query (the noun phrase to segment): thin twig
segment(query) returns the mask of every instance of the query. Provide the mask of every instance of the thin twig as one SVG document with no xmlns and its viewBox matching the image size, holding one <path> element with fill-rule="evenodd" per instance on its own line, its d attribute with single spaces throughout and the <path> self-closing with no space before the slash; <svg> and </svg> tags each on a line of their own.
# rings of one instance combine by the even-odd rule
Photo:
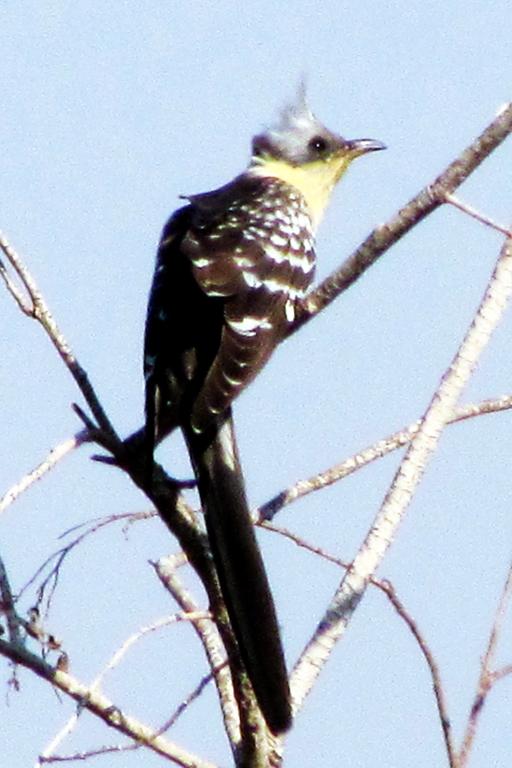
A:
<svg viewBox="0 0 512 768">
<path fill-rule="evenodd" d="M 0 513 L 4 511 L 25 491 L 33 484 L 38 481 L 48 472 L 56 466 L 65 456 L 88 440 L 89 434 L 87 430 L 82 430 L 71 438 L 66 440 L 54 447 L 43 461 L 8 490 L 0 500 Z"/>
<path fill-rule="evenodd" d="M 344 560 L 328 552 L 322 547 L 317 546 L 306 540 L 293 531 L 280 525 L 265 521 L 262 526 L 266 530 L 271 531 L 280 535 L 294 543 L 298 547 L 307 551 L 321 558 L 346 570 L 350 569 L 351 563 Z"/>
<path fill-rule="evenodd" d="M 147 512 L 139 512 L 125 513 L 100 517 L 73 527 L 64 532 L 59 538 L 66 536 L 75 531 L 82 530 L 79 535 L 53 553 L 39 566 L 35 572 L 19 591 L 18 598 L 32 586 L 42 572 L 55 560 L 54 564 L 38 588 L 38 604 L 42 601 L 49 584 L 51 584 L 50 591 L 47 601 L 46 612 L 59 578 L 62 565 L 72 550 L 84 541 L 88 537 L 105 527 L 115 523 L 148 519 L 155 515 L 151 510 Z M 88 526 L 84 532 L 84 526 Z"/>
<path fill-rule="evenodd" d="M 135 743 L 132 741 L 125 744 L 112 744 L 67 755 L 45 754 L 49 748 L 48 746 L 44 753 L 39 756 L 38 760 L 40 765 L 61 762 L 82 761 L 92 757 L 99 756 L 111 753 L 117 753 L 134 751 L 144 746 L 141 742 Z M 207 685 L 213 680 L 213 674 L 208 674 L 202 678 L 195 688 L 192 690 L 180 704 L 170 718 L 156 730 L 156 734 L 160 735 L 168 731 L 176 722 L 179 718 L 201 694 Z M 57 745 L 56 738 L 52 743 L 54 749 Z"/>
<path fill-rule="evenodd" d="M 372 578 L 372 582 L 385 593 L 399 615 L 406 623 L 414 637 L 429 668 L 432 680 L 434 693 L 450 767 L 455 768 L 455 762 L 456 758 L 452 732 L 445 695 L 439 668 L 431 650 L 419 630 L 417 624 L 400 601 L 392 584 L 387 581 L 377 581 Z"/>
<path fill-rule="evenodd" d="M 174 725 L 193 702 L 197 700 L 205 689 L 214 679 L 214 673 L 209 673 L 204 676 L 190 693 L 183 700 L 172 714 L 158 729 L 158 733 L 164 733 L 174 726 Z M 223 665 L 226 666 L 226 661 Z"/>
<path fill-rule="evenodd" d="M 119 753 L 133 751 L 141 747 L 141 744 L 131 742 L 123 745 L 107 745 L 93 749 L 89 749 L 67 755 L 49 755 L 51 756 L 39 755 L 35 768 L 39 766 L 56 763 L 71 762 L 86 761 L 93 757 Z"/>
<path fill-rule="evenodd" d="M 145 636 L 171 624 L 186 621 L 194 622 L 206 618 L 210 615 L 201 610 L 195 613 L 175 614 L 156 621 L 142 628 L 128 637 L 116 651 L 100 673 L 96 676 L 89 688 L 90 694 L 98 691 L 106 675 L 118 666 L 129 650 Z M 72 731 L 78 722 L 79 712 L 73 714 L 41 753 L 40 762 L 48 761 L 57 747 Z M 162 734 L 165 729 L 158 729 L 154 734 L 158 736 Z M 141 746 L 141 743 L 136 745 L 127 745 L 131 748 Z"/>
<path fill-rule="evenodd" d="M 89 688 L 93 691 L 98 690 L 106 675 L 118 666 L 124 657 L 133 646 L 140 641 L 147 635 L 172 624 L 176 624 L 185 622 L 194 624 L 205 621 L 212 621 L 211 614 L 207 611 L 198 610 L 193 612 L 183 612 L 174 614 L 155 621 L 150 624 L 139 629 L 126 639 L 113 655 L 105 667 L 97 676 Z"/>
<path fill-rule="evenodd" d="M 495 681 L 501 680 L 508 676 L 512 675 L 512 664 L 509 664 L 493 672 L 493 677 Z"/>
<path fill-rule="evenodd" d="M 410 443 L 419 430 L 421 419 L 363 449 L 336 465 L 307 479 L 298 481 L 287 489 L 280 492 L 260 507 L 257 514 L 257 523 L 271 521 L 278 511 L 289 504 L 311 493 L 334 484 L 380 458 Z M 450 425 L 482 415 L 501 412 L 512 408 L 512 396 L 508 395 L 498 398 L 485 400 L 480 403 L 459 407 L 446 424 Z"/>
<path fill-rule="evenodd" d="M 485 654 L 481 662 L 481 668 L 477 686 L 477 691 L 471 709 L 461 748 L 455 764 L 457 768 L 462 768 L 467 765 L 468 760 L 475 736 L 479 719 L 487 699 L 488 694 L 495 682 L 507 675 L 511 667 L 505 667 L 497 674 L 492 671 L 497 645 L 501 632 L 503 619 L 512 594 L 512 563 L 509 568 L 496 611 Z"/>
<path fill-rule="evenodd" d="M 66 340 L 60 331 L 34 279 L 20 257 L 4 236 L 0 232 L 0 248 L 16 273 L 32 303 L 32 307 L 28 311 L 26 303 L 20 304 L 16 294 L 14 294 L 8 282 L 6 284 L 11 293 L 17 301 L 23 311 L 41 324 L 61 358 L 75 380 L 99 425 L 114 446 L 120 443 L 119 439 L 105 412 L 98 399 L 85 371 L 79 363 Z M 6 281 L 6 270 L 2 264 L 2 276 Z"/>
<path fill-rule="evenodd" d="M 481 223 L 499 232 L 507 237 L 512 237 L 512 231 L 504 225 L 500 224 L 468 204 L 463 202 L 454 195 L 447 193 L 445 196 L 447 202 Z"/>
<path fill-rule="evenodd" d="M 19 288 L 11 278 L 2 260 L 0 258 L 0 275 L 4 282 L 9 293 L 10 293 L 18 307 L 22 312 L 24 314 L 31 317 L 33 311 L 32 304 L 27 301 L 27 297 Z M 0 232 L 0 240 L 3 238 Z"/>
</svg>

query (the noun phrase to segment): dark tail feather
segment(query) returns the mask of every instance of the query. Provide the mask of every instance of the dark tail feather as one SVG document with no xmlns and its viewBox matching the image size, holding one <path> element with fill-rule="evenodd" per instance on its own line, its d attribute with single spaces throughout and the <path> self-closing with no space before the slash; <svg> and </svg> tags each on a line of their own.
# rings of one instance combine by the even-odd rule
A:
<svg viewBox="0 0 512 768">
<path fill-rule="evenodd" d="M 232 422 L 230 413 L 221 426 L 208 429 L 208 435 L 186 435 L 198 482 L 200 495 L 205 512 L 207 529 L 218 574 L 229 615 L 246 669 L 260 707 L 270 730 L 276 734 L 286 731 L 291 725 L 290 691 L 275 609 L 268 581 L 250 517 Z"/>
<path fill-rule="evenodd" d="M 144 479 L 147 485 L 151 486 L 153 470 L 154 453 L 156 445 L 157 413 L 156 404 L 157 390 L 155 377 L 151 376 L 146 379 L 145 400 L 145 419 L 144 442 L 144 455 L 145 459 L 144 475 Z"/>
</svg>

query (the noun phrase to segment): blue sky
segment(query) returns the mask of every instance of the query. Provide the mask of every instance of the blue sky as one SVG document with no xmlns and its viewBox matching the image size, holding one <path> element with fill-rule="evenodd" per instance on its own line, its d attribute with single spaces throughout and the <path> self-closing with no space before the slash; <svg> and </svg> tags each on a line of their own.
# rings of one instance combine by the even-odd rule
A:
<svg viewBox="0 0 512 768">
<path fill-rule="evenodd" d="M 318 237 L 318 275 L 325 276 L 347 256 L 374 225 L 390 216 L 461 151 L 512 95 L 509 2 L 353 3 L 127 2 L 108 4 L 39 1 L 1 4 L 2 35 L 0 227 L 23 255 L 120 433 L 139 427 L 142 417 L 141 353 L 145 307 L 159 232 L 182 194 L 204 191 L 222 184 L 245 167 L 251 136 L 272 122 L 306 74 L 313 111 L 331 128 L 348 137 L 367 136 L 385 141 L 389 150 L 358 161 L 337 190 Z M 481 296 L 501 244 L 500 237 L 453 210 L 440 210 L 418 227 L 331 308 L 283 346 L 235 408 L 250 499 L 255 506 L 295 480 L 321 470 L 420 416 L 454 353 Z M 449 428 L 380 574 L 389 578 L 430 642 L 442 671 L 455 733 L 460 736 L 473 695 L 480 659 L 511 553 L 510 415 L 504 413 Z M 430 681 L 416 645 L 381 595 L 370 590 L 289 736 L 286 765 L 398 768 L 446 765 Z M 72 671 L 83 681 L 91 680 L 122 640 L 138 627 L 175 610 L 146 563 L 176 548 L 158 520 L 98 535 L 73 555 L 62 575 L 50 623 L 71 656 Z M 6 294 L 0 293 L 2 378 L 0 494 L 78 427 L 69 405 L 79 394 L 41 331 L 20 314 Z M 147 509 L 146 500 L 117 472 L 91 463 L 85 448 L 17 502 L 0 520 L 2 551 L 17 589 L 60 543 L 57 538 L 65 529 L 96 516 Z M 130 712 L 158 723 L 206 670 L 189 631 L 181 626 L 144 641 L 104 689 Z M 391 456 L 339 485 L 286 509 L 278 521 L 347 560 L 353 556 L 394 474 L 399 456 Z M 297 658 L 339 579 L 339 573 L 267 533 L 260 538 L 273 583 L 289 664 Z M 29 766 L 74 708 L 21 671 L 22 689 L 1 709 L 0 749 L 11 767 Z M 511 680 L 505 680 L 493 691 L 477 737 L 471 768 L 510 765 Z M 510 140 L 461 188 L 459 195 L 498 220 L 511 221 Z M 506 317 L 465 395 L 467 401 L 511 392 L 511 321 Z M 210 691 L 171 735 L 188 747 L 224 765 L 229 762 Z M 119 740 L 85 715 L 76 734 L 63 746 L 63 752 Z M 95 759 L 101 768 L 161 765 L 156 756 L 138 753 Z M 160 448 L 159 459 L 179 475 L 190 472 L 180 442 L 173 439 Z M 510 664 L 510 621 L 498 657 Z"/>
</svg>

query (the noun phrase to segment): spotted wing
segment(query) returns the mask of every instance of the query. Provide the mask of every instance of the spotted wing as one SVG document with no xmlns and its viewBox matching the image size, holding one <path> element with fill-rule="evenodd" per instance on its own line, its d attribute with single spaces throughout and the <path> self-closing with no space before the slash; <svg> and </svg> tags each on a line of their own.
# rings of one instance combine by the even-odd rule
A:
<svg viewBox="0 0 512 768">
<path fill-rule="evenodd" d="M 147 311 L 144 348 L 144 370 L 146 389 L 146 436 L 148 455 L 152 455 L 152 449 L 156 439 L 161 439 L 173 429 L 188 419 L 193 400 L 214 360 L 220 345 L 224 318 L 224 300 L 208 296 L 195 280 L 189 259 L 183 252 L 182 243 L 191 225 L 192 206 L 185 206 L 174 213 L 164 228 L 159 245 Z"/>
<path fill-rule="evenodd" d="M 314 274 L 314 252 L 310 221 L 304 201 L 295 189 L 275 179 L 255 179 L 240 177 L 222 190 L 191 198 L 193 213 L 191 226 L 182 242 L 182 250 L 189 257 L 195 282 L 209 298 L 223 300 L 223 319 L 218 350 L 195 399 L 192 415 L 192 426 L 200 432 L 214 416 L 224 412 L 241 390 L 249 384 L 266 362 L 287 327 L 294 319 L 295 302 L 302 297 L 310 284 Z"/>
</svg>

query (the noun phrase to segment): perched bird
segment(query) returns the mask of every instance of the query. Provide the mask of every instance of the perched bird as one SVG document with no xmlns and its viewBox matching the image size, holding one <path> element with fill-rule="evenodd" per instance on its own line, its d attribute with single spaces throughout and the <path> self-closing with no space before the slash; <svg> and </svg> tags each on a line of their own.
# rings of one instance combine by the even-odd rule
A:
<svg viewBox="0 0 512 768">
<path fill-rule="evenodd" d="M 279 125 L 253 138 L 249 168 L 224 186 L 211 192 L 184 197 L 188 202 L 171 216 L 161 235 L 147 315 L 145 341 L 146 418 L 145 441 L 151 467 L 154 445 L 176 427 L 181 427 L 188 448 L 205 517 L 208 536 L 225 603 L 246 670 L 267 725 L 277 735 L 291 726 L 291 708 L 288 680 L 274 604 L 250 517 L 232 421 L 232 401 L 256 376 L 295 319 L 296 307 L 312 283 L 315 267 L 314 235 L 333 188 L 355 157 L 384 148 L 382 143 L 369 139 L 347 140 L 329 131 L 311 112 L 302 93 L 296 104 L 283 111 Z"/>
</svg>

